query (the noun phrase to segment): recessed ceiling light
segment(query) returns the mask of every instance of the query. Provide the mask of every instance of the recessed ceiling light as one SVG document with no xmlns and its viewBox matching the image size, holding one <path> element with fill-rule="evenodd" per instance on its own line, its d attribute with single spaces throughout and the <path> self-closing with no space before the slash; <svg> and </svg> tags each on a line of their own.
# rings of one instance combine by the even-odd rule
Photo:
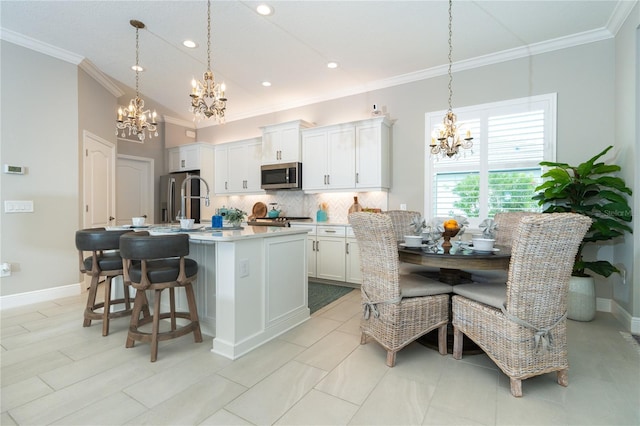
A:
<svg viewBox="0 0 640 426">
<path fill-rule="evenodd" d="M 183 40 L 183 45 L 188 48 L 195 48 L 198 46 L 196 42 L 191 40 L 185 40 L 184 42 Z"/>
<path fill-rule="evenodd" d="M 141 72 L 145 70 L 144 69 L 142 66 L 136 65 L 132 65 L 131 68 L 132 70 Z"/>
<path fill-rule="evenodd" d="M 339 65 L 335 62 L 328 62 L 327 65 L 328 68 L 333 69 L 337 68 L 338 66 Z"/>
<path fill-rule="evenodd" d="M 263 81 L 262 84 L 262 86 L 266 87 L 270 87 L 271 86 L 271 82 L 267 81 Z"/>
<path fill-rule="evenodd" d="M 258 13 L 263 16 L 268 16 L 273 14 L 274 13 L 274 9 L 270 6 L 266 4 L 261 4 L 256 7 L 257 14 Z"/>
</svg>

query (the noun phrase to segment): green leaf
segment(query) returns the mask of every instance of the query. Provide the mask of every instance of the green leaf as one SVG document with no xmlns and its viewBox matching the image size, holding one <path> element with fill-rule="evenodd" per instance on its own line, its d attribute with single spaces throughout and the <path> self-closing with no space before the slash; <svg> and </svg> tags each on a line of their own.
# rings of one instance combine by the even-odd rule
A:
<svg viewBox="0 0 640 426">
<path fill-rule="evenodd" d="M 614 266 L 608 261 L 596 261 L 592 262 L 586 261 L 588 262 L 584 262 L 584 269 L 588 269 L 597 274 L 601 275 L 605 277 L 609 277 L 614 272 L 620 273 L 619 269 Z"/>
</svg>

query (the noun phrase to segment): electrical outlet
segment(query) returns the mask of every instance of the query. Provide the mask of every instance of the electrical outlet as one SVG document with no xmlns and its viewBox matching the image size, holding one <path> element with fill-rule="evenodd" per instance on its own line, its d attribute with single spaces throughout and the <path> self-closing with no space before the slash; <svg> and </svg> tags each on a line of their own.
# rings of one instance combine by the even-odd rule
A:
<svg viewBox="0 0 640 426">
<path fill-rule="evenodd" d="M 239 274 L 240 278 L 249 276 L 250 272 L 249 261 L 249 259 L 240 259 L 239 262 Z"/>
</svg>

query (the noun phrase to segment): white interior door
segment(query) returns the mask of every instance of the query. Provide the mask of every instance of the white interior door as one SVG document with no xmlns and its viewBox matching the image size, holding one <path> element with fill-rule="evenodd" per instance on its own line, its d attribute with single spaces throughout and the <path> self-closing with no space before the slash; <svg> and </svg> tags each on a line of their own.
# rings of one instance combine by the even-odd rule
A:
<svg viewBox="0 0 640 426">
<path fill-rule="evenodd" d="M 147 217 L 146 223 L 154 223 L 154 187 L 153 183 L 154 167 L 154 160 L 148 158 L 120 155 L 117 157 L 116 176 L 116 223 L 119 225 L 131 224 L 131 217 L 142 216 Z"/>
<path fill-rule="evenodd" d="M 112 225 L 115 218 L 115 145 L 84 130 L 83 137 L 83 220 L 83 228 L 102 227 Z"/>
</svg>

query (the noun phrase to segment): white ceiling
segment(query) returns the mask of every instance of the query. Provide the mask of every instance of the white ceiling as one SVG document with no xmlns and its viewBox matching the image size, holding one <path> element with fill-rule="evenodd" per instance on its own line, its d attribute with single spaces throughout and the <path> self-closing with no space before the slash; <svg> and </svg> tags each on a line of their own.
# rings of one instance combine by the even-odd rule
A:
<svg viewBox="0 0 640 426">
<path fill-rule="evenodd" d="M 255 12 L 256 1 L 216 1 L 212 1 L 212 66 L 217 82 L 225 81 L 227 88 L 227 121 L 239 119 L 446 73 L 448 25 L 448 2 L 440 1 L 264 1 L 276 8 L 273 16 L 263 17 Z M 140 76 L 140 90 L 148 107 L 154 108 L 154 102 L 163 105 L 171 117 L 191 121 L 188 95 L 192 77 L 201 78 L 206 68 L 206 1 L 17 1 L 1 0 L 2 39 L 46 51 L 54 46 L 60 56 L 68 55 L 71 61 L 88 60 L 125 91 L 135 86 L 135 74 L 130 68 L 135 62 L 135 31 L 128 21 L 136 18 L 148 27 L 140 32 L 140 64 L 146 69 Z M 535 52 L 606 38 L 614 34 L 637 0 L 609 1 L 458 1 L 453 4 L 453 59 L 457 69 Z M 194 39 L 200 47 L 191 51 L 181 45 L 186 38 Z M 328 61 L 337 61 L 340 66 L 332 71 L 325 66 Z M 261 85 L 263 79 L 273 82 L 268 89 Z M 198 128 L 215 123 L 201 122 Z"/>
</svg>

